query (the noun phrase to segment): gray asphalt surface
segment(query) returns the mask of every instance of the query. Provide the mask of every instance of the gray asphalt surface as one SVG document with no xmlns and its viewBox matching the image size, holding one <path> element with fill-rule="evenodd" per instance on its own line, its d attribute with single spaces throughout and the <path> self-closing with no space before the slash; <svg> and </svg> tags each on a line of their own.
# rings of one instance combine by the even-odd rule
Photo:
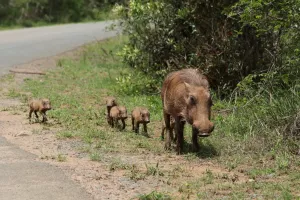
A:
<svg viewBox="0 0 300 200">
<path fill-rule="evenodd" d="M 92 200 L 89 194 L 65 176 L 62 171 L 46 163 L 36 161 L 36 156 L 26 152 L 9 143 L 2 137 L 0 137 L 0 199 L 3 200 Z"/>
<path fill-rule="evenodd" d="M 43 162 L 38 161 L 34 155 L 24 151 L 9 143 L 2 137 L 0 137 L 0 200 L 90 200 L 93 198 L 77 184 L 68 179 L 60 169 Z M 97 40 L 105 39 L 116 35 L 118 31 L 106 31 L 105 27 L 111 24 L 112 21 L 103 22 L 82 24 L 73 24 L 44 27 L 15 30 L 0 31 L 0 76 L 8 73 L 9 69 L 16 65 L 32 61 L 40 58 L 52 56 L 70 50 L 87 43 Z M 0 121 L 0 128 L 2 123 L 6 123 Z"/>
<path fill-rule="evenodd" d="M 9 70 L 13 66 L 41 58 L 55 55 L 73 49 L 86 43 L 92 42 L 92 41 L 105 39 L 116 35 L 117 31 L 107 31 L 106 27 L 113 23 L 113 21 L 107 21 L 105 22 L 86 23 L 50 26 L 46 27 L 30 28 L 15 30 L 10 30 L 0 31 L 0 76 L 6 74 Z"/>
</svg>

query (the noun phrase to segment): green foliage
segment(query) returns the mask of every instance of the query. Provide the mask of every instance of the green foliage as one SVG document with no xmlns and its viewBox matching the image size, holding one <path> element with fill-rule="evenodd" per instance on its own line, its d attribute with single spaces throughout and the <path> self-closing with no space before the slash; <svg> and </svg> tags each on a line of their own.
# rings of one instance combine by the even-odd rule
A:
<svg viewBox="0 0 300 200">
<path fill-rule="evenodd" d="M 224 117 L 221 115 L 216 118 L 216 127 L 223 127 L 216 132 L 221 131 L 222 135 L 225 135 L 235 141 L 242 140 L 245 142 L 242 146 L 237 146 L 235 142 L 225 148 L 229 151 L 223 153 L 231 155 L 239 151 L 246 152 L 252 151 L 261 153 L 262 154 L 272 151 L 277 153 L 281 151 L 297 153 L 300 148 L 299 133 L 298 129 L 299 125 L 300 94 L 299 87 L 295 86 L 286 90 L 275 88 L 272 90 L 268 87 L 254 85 L 254 87 L 248 86 L 252 84 L 251 79 L 250 78 L 241 83 L 243 97 L 242 98 L 237 95 L 232 99 L 231 108 L 228 106 L 230 113 Z M 287 159 L 279 159 L 278 162 L 279 168 L 285 168 L 289 166 Z"/>
<path fill-rule="evenodd" d="M 90 159 L 93 161 L 101 161 L 102 157 L 103 156 L 98 153 L 98 152 L 94 152 L 90 154 Z"/>
<path fill-rule="evenodd" d="M 109 169 L 110 171 L 114 171 L 118 169 L 124 169 L 122 170 L 126 169 L 129 169 L 133 166 L 128 165 L 130 164 L 124 163 L 119 159 L 114 159 L 110 165 L 109 164 Z"/>
<path fill-rule="evenodd" d="M 262 169 L 253 169 L 249 170 L 248 174 L 250 178 L 255 179 L 260 177 L 261 176 L 273 176 L 271 175 L 275 176 L 276 175 L 275 172 L 276 172 L 275 169 L 269 168 L 266 168 Z"/>
<path fill-rule="evenodd" d="M 272 199 L 281 197 L 287 199 L 294 195 L 298 188 L 296 184 L 298 176 L 289 177 L 289 182 L 285 183 L 288 174 L 298 172 L 299 164 L 298 154 L 300 147 L 300 140 L 294 139 L 299 134 L 300 116 L 299 110 L 300 106 L 300 87 L 296 84 L 291 87 L 287 88 L 290 83 L 290 78 L 279 72 L 252 74 L 243 80 L 229 98 L 221 101 L 215 94 L 212 120 L 216 125 L 213 134 L 209 137 L 200 140 L 200 153 L 185 153 L 187 163 L 167 173 L 168 166 L 147 164 L 145 168 L 138 168 L 136 164 L 125 158 L 113 160 L 108 164 L 109 170 L 126 170 L 129 178 L 135 181 L 150 180 L 156 178 L 165 181 L 166 185 L 179 189 L 183 199 L 196 197 L 210 199 L 219 198 L 222 191 L 219 187 L 226 187 L 226 195 L 234 199 L 253 198 L 245 191 L 250 191 L 265 199 Z M 121 49 L 124 37 L 95 44 L 87 47 L 78 62 L 63 60 L 59 61 L 58 69 L 39 79 L 26 79 L 26 89 L 36 97 L 48 96 L 52 102 L 53 110 L 47 112 L 50 123 L 57 123 L 62 130 L 58 137 L 67 138 L 73 136 L 84 141 L 91 160 L 105 162 L 108 155 L 113 157 L 131 154 L 140 156 L 159 155 L 163 154 L 167 159 L 171 156 L 163 149 L 164 144 L 160 139 L 162 106 L 159 94 L 145 94 L 140 89 L 143 81 L 150 77 L 143 75 L 121 63 L 116 53 Z M 149 138 L 142 135 L 133 133 L 129 125 L 122 133 L 109 127 L 105 118 L 105 104 L 104 100 L 107 95 L 117 96 L 120 104 L 127 106 L 129 111 L 136 106 L 145 106 L 149 108 L 151 115 L 151 122 L 149 126 Z M 193 170 L 189 171 L 189 162 L 194 166 L 198 165 L 199 158 L 227 165 L 230 171 L 244 173 L 246 178 L 259 178 L 258 181 L 243 183 L 241 178 L 239 184 L 231 184 L 237 179 L 229 175 L 221 177 L 212 169 L 208 170 L 200 177 L 193 176 Z M 140 199 L 168 199 L 168 195 L 158 192 L 152 194 L 144 194 Z M 191 127 L 187 125 L 185 131 L 185 144 L 189 146 L 191 139 Z M 130 76 L 130 80 L 118 83 L 117 78 Z M 212 190 L 205 190 L 207 183 Z M 281 183 L 276 183 L 277 178 L 281 180 Z M 134 91 L 128 87 L 131 83 Z M 274 172 L 276 176 L 274 180 L 272 177 Z M 184 184 L 189 178 L 193 179 Z M 291 187 L 291 191 L 285 189 Z M 183 184 L 180 188 L 178 183 Z M 128 119 L 126 125 L 130 124 Z M 121 88 L 125 88 L 124 93 Z M 249 171 L 249 166 L 253 170 Z M 172 179 L 177 179 L 174 183 Z M 228 194 L 228 190 L 233 192 Z M 281 188 L 280 184 L 284 184 Z"/>
<path fill-rule="evenodd" d="M 116 54 L 121 48 L 125 38 L 123 36 L 90 45 L 82 50 L 82 57 L 77 61 L 73 61 L 65 59 L 58 61 L 56 70 L 43 76 L 43 81 L 36 79 L 28 79 L 26 80 L 24 89 L 32 94 L 33 97 L 48 97 L 51 101 L 53 109 L 47 113 L 48 118 L 55 124 L 60 124 L 63 128 L 57 136 L 59 138 L 68 138 L 75 137 L 82 140 L 96 149 L 90 157 L 97 160 L 97 153 L 102 151 L 107 152 L 129 152 L 150 151 L 155 153 L 159 153 L 163 152 L 163 147 L 154 135 L 156 130 L 154 122 L 160 120 L 162 116 L 161 109 L 161 100 L 158 95 L 150 95 L 141 93 L 133 95 L 128 95 L 124 93 L 118 93 L 118 91 L 122 91 L 122 87 L 116 83 L 116 78 L 120 77 L 120 74 L 127 74 L 131 69 L 123 65 Z M 135 106 L 144 106 L 148 108 L 151 114 L 151 122 L 148 127 L 149 138 L 141 134 L 135 134 L 132 130 L 130 119 L 130 115 L 126 122 L 126 129 L 121 133 L 117 132 L 108 125 L 105 117 L 105 98 L 112 95 L 116 97 L 120 105 L 126 106 L 129 114 Z"/>
<path fill-rule="evenodd" d="M 106 11 L 116 3 L 123 3 L 123 0 L 110 1 L 102 0 L 5 0 L 0 2 L 0 14 L 1 24 L 7 26 L 12 25 L 19 24 L 25 27 L 30 27 L 39 22 L 51 23 L 64 22 L 77 22 L 88 19 L 91 20 L 103 20 L 103 15 L 99 14 Z"/>
<path fill-rule="evenodd" d="M 159 163 L 157 163 L 156 166 L 151 166 L 146 164 L 147 172 L 146 170 L 146 175 L 157 176 L 164 176 L 164 174 L 159 168 Z"/>
<path fill-rule="evenodd" d="M 286 200 L 290 200 L 294 199 L 294 198 L 289 189 L 284 189 L 286 190 L 282 191 L 281 196 L 282 199 Z"/>
<path fill-rule="evenodd" d="M 214 176 L 212 172 L 213 171 L 211 171 L 208 169 L 207 168 L 205 173 L 206 175 L 202 178 L 205 185 L 210 184 L 214 183 L 213 182 Z"/>
<path fill-rule="evenodd" d="M 67 158 L 65 155 L 59 154 L 58 153 L 57 160 L 59 162 L 66 162 Z"/>
<path fill-rule="evenodd" d="M 73 138 L 74 136 L 75 135 L 71 132 L 67 131 L 63 131 L 58 133 L 57 132 L 56 136 L 58 139 Z"/>
<path fill-rule="evenodd" d="M 116 88 L 118 93 L 121 94 L 126 95 L 130 95 L 134 96 L 142 93 L 145 94 L 152 94 L 157 92 L 158 90 L 157 84 L 155 80 L 150 78 L 150 77 L 145 75 L 141 73 L 134 73 L 136 74 L 130 73 L 121 73 L 119 77 L 116 78 L 116 82 L 117 86 Z"/>
<path fill-rule="evenodd" d="M 162 192 L 153 191 L 153 192 L 139 196 L 139 200 L 171 200 L 171 197 L 169 195 L 161 193 Z"/>
<path fill-rule="evenodd" d="M 262 73 L 273 73 L 273 77 L 277 83 L 280 81 L 286 85 L 292 85 L 299 75 L 299 45 L 300 38 L 298 22 L 300 18 L 299 12 L 300 4 L 299 0 L 277 1 L 259 1 L 241 0 L 234 5 L 228 13 L 229 17 L 238 20 L 241 25 L 240 31 L 236 34 L 239 34 L 246 27 L 254 27 L 256 36 L 265 39 L 263 47 L 269 51 L 263 55 L 270 58 L 270 63 L 264 63 L 268 70 Z M 264 58 L 260 58 L 260 62 L 262 62 Z M 257 71 L 256 75 L 260 75 Z"/>
<path fill-rule="evenodd" d="M 145 178 L 145 174 L 140 171 L 142 170 L 139 170 L 135 164 L 133 165 L 132 166 L 129 173 L 128 172 L 128 177 L 132 180 L 136 181 L 140 180 L 144 180 Z"/>
<path fill-rule="evenodd" d="M 260 82 L 260 74 L 270 72 L 276 72 L 279 79 L 288 77 L 290 81 L 294 80 L 298 73 L 297 67 L 299 63 L 299 36 L 298 23 L 300 3 L 295 0 L 283 1 L 238 0 L 220 1 L 190 1 L 160 0 L 156 1 L 144 0 L 130 0 L 127 6 L 116 6 L 114 11 L 118 13 L 123 20 L 124 32 L 128 34 L 129 40 L 121 54 L 125 62 L 150 76 L 159 83 L 168 72 L 178 69 L 188 67 L 200 68 L 208 77 L 213 88 L 218 89 L 218 94 L 225 95 L 249 74 L 257 75 L 253 82 Z"/>
</svg>

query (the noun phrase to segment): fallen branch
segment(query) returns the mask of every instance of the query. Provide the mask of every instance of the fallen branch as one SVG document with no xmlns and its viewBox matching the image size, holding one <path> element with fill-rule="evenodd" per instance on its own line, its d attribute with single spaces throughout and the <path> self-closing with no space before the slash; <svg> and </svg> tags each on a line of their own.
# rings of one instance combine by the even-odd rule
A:
<svg viewBox="0 0 300 200">
<path fill-rule="evenodd" d="M 34 71 L 19 70 L 18 70 L 12 69 L 8 71 L 14 73 L 31 74 L 46 75 L 46 74 L 47 73 Z"/>
</svg>

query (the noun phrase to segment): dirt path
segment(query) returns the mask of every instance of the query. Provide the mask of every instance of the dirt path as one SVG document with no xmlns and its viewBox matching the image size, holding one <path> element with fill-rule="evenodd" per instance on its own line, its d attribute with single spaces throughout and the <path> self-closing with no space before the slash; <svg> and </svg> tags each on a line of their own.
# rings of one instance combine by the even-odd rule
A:
<svg viewBox="0 0 300 200">
<path fill-rule="evenodd" d="M 75 200 L 73 199 L 90 200 L 94 199 L 78 184 L 76 184 L 65 175 L 63 171 L 54 166 L 48 164 L 39 160 L 35 155 L 22 150 L 18 147 L 8 142 L 4 138 L 0 136 L 0 199 L 9 200 L 51 200 L 55 199 L 60 200 Z M 5 131 L 1 129 L 0 132 Z M 1 122 L 3 120 L 1 116 Z"/>
<path fill-rule="evenodd" d="M 141 194 L 149 193 L 153 191 L 158 191 L 170 194 L 174 197 L 183 198 L 190 196 L 186 188 L 186 183 L 205 179 L 211 172 L 217 180 L 212 184 L 204 184 L 201 190 L 211 189 L 221 182 L 228 182 L 228 184 L 233 184 L 242 183 L 248 180 L 242 173 L 235 172 L 231 172 L 217 165 L 206 160 L 196 160 L 191 161 L 181 156 L 177 156 L 173 153 L 169 154 L 159 155 L 146 154 L 142 155 L 137 154 L 133 155 L 126 154 L 122 155 L 108 154 L 104 155 L 100 162 L 92 161 L 87 154 L 82 149 L 87 145 L 76 139 L 57 139 L 56 132 L 60 129 L 59 125 L 55 125 L 50 119 L 51 126 L 44 125 L 38 123 L 30 124 L 27 118 L 28 110 L 27 106 L 16 100 L 7 98 L 7 94 L 13 90 L 17 90 L 25 78 L 40 78 L 42 75 L 22 74 L 16 74 L 13 76 L 9 76 L 3 79 L 0 84 L 1 88 L 3 88 L 0 92 L 0 121 L 4 122 L 1 126 L 1 136 L 5 137 L 8 141 L 33 154 L 37 155 L 39 159 L 61 168 L 68 177 L 77 182 L 89 193 L 96 199 L 126 199 L 135 198 Z M 78 49 L 55 57 L 39 60 L 26 64 L 17 67 L 18 69 L 32 71 L 36 70 L 45 72 L 56 67 L 56 61 L 62 57 L 70 57 L 76 59 L 81 50 Z M 220 193 L 220 197 L 226 195 L 226 190 Z M 23 94 L 27 98 L 31 94 Z"/>
</svg>

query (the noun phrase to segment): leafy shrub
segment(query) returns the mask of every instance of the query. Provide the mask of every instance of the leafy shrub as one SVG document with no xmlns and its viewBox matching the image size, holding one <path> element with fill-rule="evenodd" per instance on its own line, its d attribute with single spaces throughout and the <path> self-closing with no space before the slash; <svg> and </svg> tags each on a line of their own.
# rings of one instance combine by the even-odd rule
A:
<svg viewBox="0 0 300 200">
<path fill-rule="evenodd" d="M 268 87 L 258 86 L 254 84 L 254 87 L 244 86 L 248 89 L 242 91 L 243 94 L 241 98 L 237 95 L 232 99 L 231 106 L 228 106 L 227 109 L 231 107 L 230 112 L 226 117 L 218 116 L 216 119 L 216 127 L 220 127 L 220 131 L 227 135 L 229 138 L 233 138 L 236 140 L 244 140 L 243 148 L 236 149 L 236 143 L 232 143 L 233 146 L 225 147 L 221 149 L 227 149 L 230 151 L 241 151 L 249 152 L 249 151 L 265 153 L 270 151 L 279 152 L 283 150 L 297 154 L 300 149 L 299 131 L 298 130 L 299 125 L 300 93 L 299 86 L 295 86 L 285 90 L 275 88 L 273 91 Z"/>
<path fill-rule="evenodd" d="M 157 85 L 155 81 L 156 80 L 151 79 L 147 76 L 141 73 L 134 74 L 130 73 L 120 73 L 120 76 L 116 78 L 116 82 L 117 86 L 116 87 L 117 93 L 125 95 L 136 96 L 134 95 L 145 94 L 150 94 L 155 92 L 159 89 L 155 87 Z"/>
<path fill-rule="evenodd" d="M 0 3 L 0 13 L 1 23 L 8 25 L 16 24 L 20 24 L 26 27 L 30 27 L 35 22 L 43 21 L 50 22 L 76 22 L 80 21 L 84 19 L 102 19 L 102 15 L 99 15 L 99 10 L 104 11 L 112 7 L 115 3 L 119 3 L 123 4 L 125 0 L 116 0 L 112 1 L 100 0 L 2 0 Z"/>
<path fill-rule="evenodd" d="M 226 94 L 248 75 L 266 73 L 272 71 L 281 72 L 276 75 L 290 74 L 291 68 L 295 72 L 299 62 L 296 56 L 291 57 L 298 49 L 298 23 L 300 3 L 292 0 L 281 3 L 280 1 L 240 0 L 216 1 L 194 1 L 190 0 L 186 1 L 164 0 L 153 1 L 145 0 L 130 0 L 127 6 L 117 6 L 114 10 L 121 16 L 124 32 L 128 34 L 129 42 L 124 48 L 122 54 L 124 61 L 133 67 L 149 75 L 158 82 L 170 71 L 188 67 L 200 68 L 208 77 L 213 88 L 218 89 L 220 94 Z M 260 75 L 253 81 L 260 82 Z"/>
</svg>

